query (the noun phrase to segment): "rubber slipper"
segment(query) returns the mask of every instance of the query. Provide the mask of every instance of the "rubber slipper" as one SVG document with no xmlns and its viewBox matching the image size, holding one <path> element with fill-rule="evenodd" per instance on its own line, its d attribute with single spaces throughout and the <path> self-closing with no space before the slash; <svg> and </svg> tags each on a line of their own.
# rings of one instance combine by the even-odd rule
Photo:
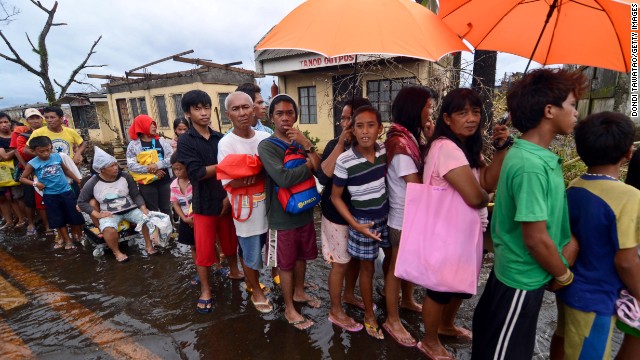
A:
<svg viewBox="0 0 640 360">
<path fill-rule="evenodd" d="M 236 280 L 238 281 L 243 280 L 245 279 L 244 274 L 240 276 L 236 277 L 232 277 L 230 272 L 229 270 L 229 275 L 228 273 L 227 277 L 232 280 Z"/>
<path fill-rule="evenodd" d="M 455 329 L 455 333 L 444 333 L 439 331 L 437 335 L 449 338 L 453 338 L 459 341 L 472 341 L 472 333 L 470 330 L 460 327 L 456 327 Z"/>
<path fill-rule="evenodd" d="M 273 305 L 269 302 L 268 298 L 266 301 L 262 302 L 257 302 L 253 300 L 253 296 L 251 296 L 250 299 L 251 303 L 252 303 L 258 312 L 265 314 L 269 313 L 273 311 Z M 262 306 L 265 307 L 269 307 L 267 308 L 262 308 L 264 309 L 258 308 Z"/>
<path fill-rule="evenodd" d="M 385 322 L 382 326 L 384 330 L 388 333 L 395 342 L 402 346 L 407 347 L 415 347 L 417 343 L 413 337 L 411 337 L 411 342 L 407 343 L 406 342 L 402 342 L 400 338 L 393 332 L 391 326 L 386 323 Z"/>
<path fill-rule="evenodd" d="M 154 249 L 154 250 L 155 251 L 151 252 L 147 250 L 146 251 L 149 256 L 159 255 L 159 251 Z"/>
<path fill-rule="evenodd" d="M 28 236 L 32 236 L 36 235 L 37 231 L 35 228 L 28 228 L 26 232 L 27 237 Z"/>
<path fill-rule="evenodd" d="M 116 257 L 116 261 L 121 264 L 127 263 L 129 260 L 129 258 L 128 257 L 124 257 L 126 258 L 118 259 Z"/>
<path fill-rule="evenodd" d="M 266 295 L 270 293 L 271 291 L 271 289 L 265 285 L 261 283 L 260 282 L 260 287 L 262 290 L 264 295 Z M 240 285 L 242 289 L 246 291 L 251 294 L 253 293 L 253 289 L 248 287 L 246 283 L 246 282 Z"/>
<path fill-rule="evenodd" d="M 280 275 L 276 275 L 276 276 L 272 278 L 274 283 L 275 284 L 279 286 L 280 284 Z"/>
<path fill-rule="evenodd" d="M 296 329 L 301 330 L 305 330 L 309 328 L 314 325 L 313 321 L 310 320 L 304 317 L 302 318 L 304 319 L 297 321 L 291 321 L 287 320 L 288 323 L 296 328 Z M 299 325 L 304 325 L 302 324 L 307 324 L 307 326 L 301 326 Z"/>
<path fill-rule="evenodd" d="M 72 250 L 76 249 L 76 245 L 74 244 L 65 244 L 64 247 L 65 250 Z"/>
<path fill-rule="evenodd" d="M 455 359 L 449 352 L 449 356 L 441 356 L 435 355 L 422 344 L 422 342 L 418 342 L 416 346 L 428 359 L 435 360 L 453 360 Z"/>
<path fill-rule="evenodd" d="M 381 331 L 379 327 L 375 326 L 372 325 L 366 322 L 365 321 L 364 326 L 368 335 L 374 338 L 379 340 L 383 340 L 384 336 Z"/>
<path fill-rule="evenodd" d="M 320 308 L 322 305 L 322 303 L 320 299 L 313 297 L 311 299 L 305 300 L 295 300 L 295 299 L 292 301 L 299 303 L 303 303 L 312 308 Z"/>
<path fill-rule="evenodd" d="M 62 243 L 55 243 L 54 245 L 54 249 L 60 249 L 65 247 L 66 246 Z"/>
<path fill-rule="evenodd" d="M 197 274 L 190 280 L 190 284 L 196 286 L 194 285 L 199 285 L 201 283 L 200 278 L 198 274 Z"/>
<path fill-rule="evenodd" d="M 363 329 L 363 325 L 357 322 L 352 319 L 350 320 L 354 322 L 350 324 L 344 324 L 340 322 L 335 319 L 329 313 L 328 319 L 331 323 L 347 331 L 352 332 L 357 332 L 362 330 Z"/>
<path fill-rule="evenodd" d="M 197 304 L 201 304 L 205 307 L 201 307 L 197 306 L 196 309 L 198 313 L 203 314 L 207 314 L 212 312 L 213 310 L 213 299 L 211 298 L 209 299 L 199 299 L 197 300 Z"/>
</svg>

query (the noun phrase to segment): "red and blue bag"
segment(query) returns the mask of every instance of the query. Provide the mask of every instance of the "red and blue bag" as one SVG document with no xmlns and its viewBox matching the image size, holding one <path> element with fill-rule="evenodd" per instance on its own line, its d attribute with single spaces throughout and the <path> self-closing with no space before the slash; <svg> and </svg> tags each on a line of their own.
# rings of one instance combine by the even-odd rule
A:
<svg viewBox="0 0 640 360">
<path fill-rule="evenodd" d="M 287 213 L 298 214 L 305 212 L 311 209 L 320 202 L 321 198 L 317 190 L 315 179 L 314 180 L 313 176 L 308 179 L 301 182 L 289 188 L 284 188 L 276 186 L 276 191 L 278 199 L 283 208 Z M 296 143 L 289 144 L 281 140 L 274 137 L 265 139 L 279 146 L 286 151 L 283 160 L 283 164 L 286 169 L 291 169 L 296 168 L 306 163 L 307 159 L 303 149 Z"/>
</svg>

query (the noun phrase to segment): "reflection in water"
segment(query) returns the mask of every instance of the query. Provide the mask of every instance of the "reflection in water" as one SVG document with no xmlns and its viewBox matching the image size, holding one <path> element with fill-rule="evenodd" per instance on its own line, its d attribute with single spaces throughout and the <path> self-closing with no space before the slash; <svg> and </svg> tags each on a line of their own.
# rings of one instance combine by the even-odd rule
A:
<svg viewBox="0 0 640 360">
<path fill-rule="evenodd" d="M 0 248 L 50 285 L 67 294 L 68 299 L 56 304 L 56 294 L 43 293 L 24 285 L 26 276 L 13 277 L 6 269 L 7 263 L 0 263 L 0 274 L 28 296 L 29 303 L 0 315 L 1 319 L 26 345 L 35 356 L 51 358 L 99 358 L 126 357 L 113 347 L 126 346 L 149 351 L 160 358 L 271 359 L 417 359 L 422 357 L 418 349 L 408 349 L 395 344 L 387 333 L 382 341 L 369 337 L 364 330 L 358 333 L 350 333 L 333 326 L 327 319 L 329 300 L 326 284 L 329 268 L 320 257 L 308 264 L 307 281 L 319 285 L 320 289 L 308 291 L 324 303 L 318 310 L 302 306 L 302 314 L 317 323 L 310 330 L 300 331 L 287 324 L 283 317 L 284 305 L 277 288 L 269 296 L 275 308 L 273 313 L 261 315 L 250 304 L 248 294 L 241 290 L 240 281 L 232 281 L 217 272 L 210 278 L 216 306 L 212 314 L 202 315 L 195 312 L 195 302 L 199 294 L 199 288 L 188 283 L 195 271 L 188 248 L 173 242 L 160 256 L 146 257 L 142 238 L 137 239 L 135 246 L 125 249 L 131 260 L 126 264 L 118 264 L 110 253 L 98 260 L 91 255 L 92 249 L 80 247 L 75 251 L 53 250 L 53 238 L 27 239 L 23 230 L 15 234 L 0 233 Z M 546 295 L 539 321 L 536 348 L 539 358 L 547 357 L 550 338 L 555 328 L 555 304 L 551 295 Z M 420 314 L 401 310 L 400 314 L 408 331 L 418 339 L 423 331 Z M 478 296 L 462 304 L 458 319 L 460 324 L 470 329 L 473 309 Z M 445 346 L 460 359 L 470 359 L 470 344 L 445 342 Z M 0 348 L 0 358 L 19 358 L 20 350 L 5 346 Z M 374 293 L 380 325 L 384 319 L 384 301 Z M 362 310 L 347 305 L 347 313 L 361 322 L 364 315 Z M 262 283 L 274 288 L 267 271 L 263 271 Z M 614 339 L 614 352 L 619 347 L 620 337 L 618 333 Z M 97 332 L 96 318 L 104 324 L 103 331 Z M 483 283 L 488 275 L 489 266 L 484 266 L 482 277 Z M 77 310 L 76 306 L 90 310 L 89 315 Z M 420 302 L 424 292 L 419 290 L 415 294 Z M 382 286 L 381 277 L 377 277 L 378 287 Z"/>
</svg>

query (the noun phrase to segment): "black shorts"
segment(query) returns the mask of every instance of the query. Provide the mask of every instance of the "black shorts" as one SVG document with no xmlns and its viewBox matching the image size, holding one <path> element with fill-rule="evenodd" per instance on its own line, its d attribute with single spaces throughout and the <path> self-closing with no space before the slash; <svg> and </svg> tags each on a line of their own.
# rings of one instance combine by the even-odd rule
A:
<svg viewBox="0 0 640 360">
<path fill-rule="evenodd" d="M 25 204 L 26 207 L 32 209 L 36 208 L 35 195 L 35 191 L 33 187 L 34 186 L 22 184 L 23 194 L 23 200 Z"/>
<path fill-rule="evenodd" d="M 50 229 L 57 229 L 65 227 L 67 225 L 79 225 L 84 224 L 84 217 L 76 210 L 77 197 L 73 191 L 71 190 L 60 194 L 45 194 L 44 199 L 46 206 L 46 212 Z"/>
<path fill-rule="evenodd" d="M 186 223 L 181 220 L 180 219 L 178 230 L 178 242 L 182 244 L 193 246 L 195 246 L 194 231 L 194 229 Z"/>
<path fill-rule="evenodd" d="M 470 299 L 473 295 L 465 293 L 441 292 L 436 291 L 427 289 L 427 296 L 438 304 L 445 305 L 449 304 L 453 299 L 453 298 L 457 298 L 465 300 L 466 299 Z"/>
<path fill-rule="evenodd" d="M 492 270 L 482 295 L 474 311 L 472 330 L 473 334 L 472 347 L 472 360 L 497 359 L 531 359 L 533 356 L 538 318 L 545 290 L 544 286 L 535 290 L 528 291 L 512 288 L 499 281 Z"/>
</svg>

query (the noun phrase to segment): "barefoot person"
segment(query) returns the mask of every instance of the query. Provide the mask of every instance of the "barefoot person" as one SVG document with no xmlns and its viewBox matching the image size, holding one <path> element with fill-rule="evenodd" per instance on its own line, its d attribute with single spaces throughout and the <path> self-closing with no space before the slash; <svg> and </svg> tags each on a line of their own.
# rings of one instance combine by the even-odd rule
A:
<svg viewBox="0 0 640 360">
<path fill-rule="evenodd" d="M 358 323 L 346 314 L 342 306 L 342 302 L 354 305 L 364 309 L 364 304 L 361 299 L 356 297 L 354 292 L 359 270 L 359 260 L 351 258 L 347 251 L 348 237 L 348 224 L 337 211 L 331 200 L 331 192 L 333 184 L 333 177 L 336 161 L 339 155 L 351 148 L 352 138 L 351 120 L 352 110 L 371 103 L 365 98 L 356 98 L 346 102 L 342 111 L 340 124 L 342 131 L 339 137 L 331 140 L 326 146 L 321 159 L 322 163 L 316 174 L 320 183 L 324 186 L 321 205 L 322 210 L 321 233 L 322 251 L 325 261 L 331 264 L 328 280 L 328 285 L 331 302 L 331 306 L 328 318 L 332 323 L 348 331 L 358 331 L 362 329 L 362 324 Z M 342 198 L 345 203 L 350 203 L 350 196 L 348 191 L 344 191 Z M 345 286 L 344 294 L 342 294 L 343 282 Z"/>
<path fill-rule="evenodd" d="M 271 137 L 262 141 L 258 147 L 258 151 L 267 175 L 266 182 L 267 211 L 270 232 L 267 258 L 270 266 L 277 266 L 280 270 L 281 287 L 285 304 L 285 318 L 292 325 L 301 330 L 311 327 L 314 323 L 300 314 L 294 307 L 294 302 L 302 302 L 312 307 L 321 307 L 321 301 L 304 292 L 304 284 L 306 269 L 306 261 L 315 259 L 317 255 L 316 234 L 313 218 L 313 209 L 296 214 L 286 212 L 278 199 L 276 187 L 289 188 L 311 178 L 320 165 L 320 159 L 312 143 L 297 129 L 293 127 L 298 118 L 298 106 L 289 95 L 281 94 L 273 98 L 269 107 L 269 116 L 275 124 L 275 132 Z M 285 144 L 285 147 L 296 144 L 299 152 L 306 153 L 308 157 L 306 163 L 291 169 L 285 168 L 284 163 L 285 151 L 278 142 Z"/>
<path fill-rule="evenodd" d="M 268 313 L 272 311 L 273 307 L 265 295 L 259 281 L 259 272 L 262 268 L 262 249 L 266 241 L 268 227 L 266 212 L 264 185 L 260 192 L 242 198 L 234 202 L 234 193 L 228 189 L 248 188 L 252 186 L 257 182 L 256 176 L 221 181 L 227 190 L 235 214 L 239 214 L 240 221 L 234 220 L 236 232 L 242 255 L 242 265 L 246 279 L 247 289 L 251 294 L 250 301 L 260 313 Z M 254 110 L 251 98 L 245 92 L 234 92 L 227 96 L 225 103 L 226 114 L 233 124 L 233 131 L 225 136 L 220 142 L 218 148 L 218 161 L 221 165 L 228 155 L 234 154 L 257 155 L 259 142 L 269 137 L 268 133 L 254 130 L 251 126 Z M 264 178 L 262 173 L 259 177 Z M 240 210 L 235 208 L 240 206 Z"/>
<path fill-rule="evenodd" d="M 116 159 L 99 148 L 95 147 L 94 153 L 93 168 L 97 175 L 88 180 L 82 189 L 78 201 L 78 205 L 81 210 L 99 220 L 99 229 L 103 236 L 105 242 L 112 251 L 117 261 L 123 263 L 128 261 L 128 256 L 119 250 L 119 241 L 118 226 L 123 219 L 135 223 L 140 223 L 148 212 L 135 182 L 129 174 L 120 170 Z M 145 246 L 147 253 L 153 248 L 148 227 L 143 225 L 142 232 L 145 242 Z M 90 202 L 93 198 L 99 203 L 99 210 L 94 209 Z"/>
</svg>

